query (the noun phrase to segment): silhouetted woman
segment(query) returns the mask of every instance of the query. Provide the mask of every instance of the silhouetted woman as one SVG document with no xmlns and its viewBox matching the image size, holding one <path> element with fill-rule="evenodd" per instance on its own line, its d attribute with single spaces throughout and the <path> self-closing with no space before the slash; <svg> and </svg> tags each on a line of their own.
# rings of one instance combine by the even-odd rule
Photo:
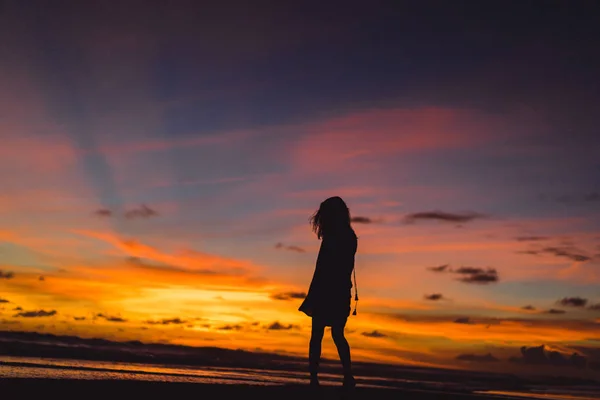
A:
<svg viewBox="0 0 600 400">
<path fill-rule="evenodd" d="M 352 286 L 351 277 L 354 267 L 355 255 L 357 248 L 357 237 L 351 226 L 349 209 L 341 198 L 336 196 L 327 199 L 321 203 L 319 208 L 311 218 L 312 227 L 318 238 L 322 239 L 314 273 L 307 295 L 299 309 L 312 318 L 312 329 L 309 347 L 309 367 L 312 386 L 318 386 L 318 371 L 321 353 L 321 346 L 325 327 L 330 326 L 333 340 L 337 348 L 344 372 L 344 387 L 352 388 L 356 385 L 351 369 L 350 347 L 344 335 L 345 326 L 351 310 L 351 290 Z"/>
</svg>

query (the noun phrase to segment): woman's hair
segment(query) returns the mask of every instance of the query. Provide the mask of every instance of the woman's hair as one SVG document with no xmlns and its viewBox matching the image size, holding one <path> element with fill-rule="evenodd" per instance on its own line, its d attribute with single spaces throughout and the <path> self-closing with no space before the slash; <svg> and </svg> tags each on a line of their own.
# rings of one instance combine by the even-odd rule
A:
<svg viewBox="0 0 600 400">
<path fill-rule="evenodd" d="M 335 232 L 342 232 L 347 229 L 354 232 L 351 226 L 351 221 L 350 212 L 345 202 L 339 196 L 335 196 L 327 199 L 321 203 L 319 209 L 311 216 L 310 221 L 313 230 L 319 239 Z"/>
</svg>

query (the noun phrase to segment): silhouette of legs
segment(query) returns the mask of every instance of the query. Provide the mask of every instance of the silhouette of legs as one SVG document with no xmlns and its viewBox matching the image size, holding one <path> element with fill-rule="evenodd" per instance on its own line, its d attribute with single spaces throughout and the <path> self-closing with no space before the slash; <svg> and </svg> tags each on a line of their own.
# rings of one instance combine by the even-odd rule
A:
<svg viewBox="0 0 600 400">
<path fill-rule="evenodd" d="M 342 365 L 344 373 L 344 386 L 349 387 L 354 387 L 355 381 L 352 373 L 351 362 L 350 348 L 344 334 L 345 325 L 345 321 L 338 325 L 333 325 L 331 330 L 332 338 L 336 346 Z"/>
<path fill-rule="evenodd" d="M 344 386 L 347 388 L 353 388 L 356 384 L 352 373 L 351 362 L 350 347 L 345 337 L 344 332 L 346 320 L 338 324 L 334 324 L 331 329 L 332 338 L 338 351 L 344 374 Z M 322 347 L 322 343 L 325 327 L 325 323 L 316 318 L 312 318 L 312 324 L 311 337 L 309 345 L 309 366 L 311 385 L 316 386 L 319 384 L 318 377 L 319 367 Z"/>
<path fill-rule="evenodd" d="M 318 373 L 321 354 L 322 342 L 324 334 L 325 325 L 317 319 L 313 318 L 312 323 L 311 337 L 309 345 L 309 369 L 311 380 L 311 385 L 318 385 Z"/>
</svg>

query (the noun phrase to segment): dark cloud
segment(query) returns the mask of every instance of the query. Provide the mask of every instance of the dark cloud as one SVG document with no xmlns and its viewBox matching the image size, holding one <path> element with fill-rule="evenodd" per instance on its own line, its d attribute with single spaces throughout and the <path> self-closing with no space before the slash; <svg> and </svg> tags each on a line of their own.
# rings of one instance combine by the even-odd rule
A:
<svg viewBox="0 0 600 400">
<path fill-rule="evenodd" d="M 596 202 L 600 202 L 600 192 L 593 191 L 595 192 L 589 192 L 584 194 L 576 195 L 570 195 L 550 196 L 551 199 L 559 203 L 566 204 L 580 204 Z M 542 196 L 543 199 L 547 199 L 549 196 Z"/>
<path fill-rule="evenodd" d="M 1 298 L 0 299 L 0 304 L 3 303 L 9 303 L 11 302 L 5 299 Z"/>
<path fill-rule="evenodd" d="M 100 313 L 99 313 L 95 315 L 95 317 L 104 319 L 107 321 L 112 322 L 116 322 L 121 323 L 126 322 L 129 320 L 116 316 L 112 316 Z"/>
<path fill-rule="evenodd" d="M 494 283 L 498 281 L 498 276 L 495 270 L 490 271 L 492 272 L 487 272 L 483 273 L 470 275 L 459 279 L 461 281 L 466 283 L 481 284 L 485 284 Z"/>
<path fill-rule="evenodd" d="M 165 325 L 176 324 L 174 325 L 182 324 L 186 324 L 188 321 L 180 319 L 181 318 L 167 318 L 169 319 L 153 320 L 149 320 L 144 323 L 146 323 L 152 325 Z"/>
<path fill-rule="evenodd" d="M 16 307 L 12 310 L 15 311 L 22 311 L 23 309 L 23 308 L 19 306 L 17 307 Z"/>
<path fill-rule="evenodd" d="M 374 220 L 369 217 L 363 216 L 356 216 L 351 218 L 351 222 L 355 223 L 364 224 L 369 224 L 374 223 Z"/>
<path fill-rule="evenodd" d="M 464 223 L 472 221 L 476 219 L 480 219 L 485 217 L 485 215 L 477 213 L 450 213 L 439 211 L 430 211 L 426 212 L 421 212 L 413 213 L 406 215 L 404 219 L 406 223 L 413 223 L 422 220 L 435 220 L 444 222 L 459 223 Z"/>
<path fill-rule="evenodd" d="M 1 321 L 0 319 L 0 324 L 5 325 L 20 325 L 21 323 L 20 321 L 12 320 L 2 319 Z"/>
<path fill-rule="evenodd" d="M 406 314 L 402 313 L 398 314 L 392 314 L 384 312 L 379 312 L 374 314 L 410 323 L 430 323 L 434 324 L 451 322 L 460 323 L 471 323 L 482 326 L 494 326 L 506 323 L 515 324 L 532 329 L 537 328 L 543 329 L 548 328 L 554 328 L 558 326 L 574 331 L 591 332 L 596 333 L 600 325 L 600 321 L 596 322 L 594 318 L 566 319 L 561 315 L 549 315 L 543 318 L 539 315 L 521 314 L 522 317 L 503 318 L 493 317 L 477 316 L 476 319 L 468 318 L 464 315 L 432 314 Z"/>
<path fill-rule="evenodd" d="M 433 293 L 435 294 L 426 295 L 423 297 L 427 300 L 434 301 L 442 300 L 444 298 L 442 294 L 438 293 Z"/>
<path fill-rule="evenodd" d="M 158 212 L 145 205 L 141 205 L 140 208 L 130 210 L 125 212 L 125 216 L 127 219 L 144 218 L 150 218 L 158 215 Z"/>
<path fill-rule="evenodd" d="M 516 237 L 516 240 L 521 242 L 540 241 L 546 240 L 550 238 L 542 236 L 518 236 L 520 237 Z"/>
<path fill-rule="evenodd" d="M 538 255 L 539 253 L 539 251 L 535 250 L 520 250 L 515 252 L 518 254 L 523 254 L 534 255 Z"/>
<path fill-rule="evenodd" d="M 461 267 L 451 272 L 462 275 L 463 276 L 457 280 L 467 283 L 480 284 L 486 284 L 498 282 L 499 278 L 496 269 L 490 268 L 485 269 L 474 267 Z"/>
<path fill-rule="evenodd" d="M 552 246 L 540 249 L 536 249 L 520 251 L 516 253 L 533 255 L 550 254 L 559 257 L 566 258 L 572 261 L 579 262 L 583 262 L 591 260 L 591 257 L 585 255 L 583 251 L 577 249 L 571 246 L 567 246 L 559 247 Z"/>
<path fill-rule="evenodd" d="M 45 281 L 46 278 L 43 276 L 39 276 L 38 280 L 41 281 Z"/>
<path fill-rule="evenodd" d="M 271 295 L 270 297 L 275 300 L 280 300 L 285 301 L 295 299 L 303 299 L 307 296 L 305 292 L 282 292 L 280 293 L 276 293 Z"/>
<path fill-rule="evenodd" d="M 542 313 L 547 314 L 553 314 L 558 315 L 567 313 L 566 312 L 566 311 L 558 309 L 555 309 L 551 308 L 551 309 L 543 311 Z"/>
<path fill-rule="evenodd" d="M 461 354 L 456 357 L 457 360 L 473 362 L 497 362 L 500 360 L 499 359 L 495 357 L 490 353 L 484 355 L 468 354 Z"/>
<path fill-rule="evenodd" d="M 81 321 L 86 320 L 86 317 L 78 317 L 76 316 L 72 318 L 76 321 Z"/>
<path fill-rule="evenodd" d="M 111 210 L 103 208 L 101 208 L 95 211 L 94 210 L 94 215 L 95 215 L 99 217 L 111 217 L 113 213 L 112 212 Z"/>
<path fill-rule="evenodd" d="M 551 254 L 552 254 L 558 257 L 566 258 L 572 260 L 572 261 L 583 262 L 591 260 L 591 258 L 587 256 L 582 254 L 578 251 L 574 249 L 567 247 L 547 247 L 540 251 Z"/>
<path fill-rule="evenodd" d="M 446 272 L 449 268 L 450 267 L 449 264 L 446 264 L 442 265 L 434 267 L 429 267 L 428 269 L 434 272 Z"/>
<path fill-rule="evenodd" d="M 379 330 L 374 330 L 370 332 L 363 332 L 360 334 L 366 337 L 377 338 L 382 338 L 387 337 L 387 335 L 378 331 Z"/>
<path fill-rule="evenodd" d="M 300 328 L 296 325 L 291 324 L 285 325 L 282 324 L 277 321 L 276 321 L 266 327 L 269 330 L 285 330 L 298 329 Z"/>
<path fill-rule="evenodd" d="M 284 245 L 284 244 L 280 242 L 275 245 L 276 250 L 277 249 L 282 249 L 296 252 L 300 253 L 304 253 L 306 250 L 298 246 L 292 245 Z"/>
<path fill-rule="evenodd" d="M 228 273 L 226 272 L 220 273 L 214 270 L 208 269 L 193 269 L 193 270 L 174 265 L 153 263 L 147 261 L 136 257 L 125 257 L 125 262 L 135 267 L 151 270 L 158 270 L 167 272 L 171 272 L 185 274 L 207 276 L 215 276 L 219 275 L 224 276 L 233 276 L 237 274 L 234 272 Z M 129 241 L 123 241 L 126 245 Z"/>
<path fill-rule="evenodd" d="M 489 267 L 485 269 L 477 267 L 461 267 L 457 269 L 453 269 L 448 264 L 435 267 L 429 267 L 428 270 L 439 273 L 452 273 L 460 276 L 457 280 L 465 283 L 474 284 L 486 284 L 498 282 L 499 277 L 496 269 Z"/>
<path fill-rule="evenodd" d="M 229 325 L 229 324 L 216 328 L 219 330 L 231 331 L 234 330 L 238 331 L 243 329 L 243 326 L 238 324 L 234 325 Z"/>
<path fill-rule="evenodd" d="M 531 305 L 525 305 L 527 306 L 523 306 L 522 309 L 524 310 L 533 311 L 537 309 L 533 306 Z"/>
<path fill-rule="evenodd" d="M 0 270 L 0 279 L 10 279 L 14 278 L 14 273 L 10 271 L 6 271 Z"/>
<path fill-rule="evenodd" d="M 600 311 L 600 303 L 595 303 L 597 304 L 590 304 L 588 307 L 588 309 L 596 311 Z"/>
<path fill-rule="evenodd" d="M 38 310 L 36 311 L 22 311 L 14 315 L 14 317 L 34 318 L 39 317 L 46 317 L 53 316 L 57 314 L 56 310 L 45 311 L 47 310 Z"/>
<path fill-rule="evenodd" d="M 511 357 L 509 361 L 517 363 L 539 365 L 568 366 L 581 368 L 585 368 L 587 365 L 587 357 L 584 356 L 575 352 L 568 354 L 553 350 L 551 350 L 544 345 L 538 346 L 525 346 L 521 347 L 521 357 Z"/>
<path fill-rule="evenodd" d="M 469 317 L 460 317 L 456 319 L 452 322 L 459 324 L 474 324 Z"/>
<path fill-rule="evenodd" d="M 558 300 L 557 303 L 563 306 L 576 307 L 584 307 L 587 305 L 588 301 L 587 299 L 579 297 L 565 297 L 565 298 Z"/>
</svg>

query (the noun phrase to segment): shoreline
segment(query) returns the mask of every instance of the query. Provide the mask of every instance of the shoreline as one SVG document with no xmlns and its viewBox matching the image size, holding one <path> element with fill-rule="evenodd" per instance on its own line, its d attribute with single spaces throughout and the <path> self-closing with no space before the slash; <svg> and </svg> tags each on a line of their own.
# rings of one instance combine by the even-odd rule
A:
<svg viewBox="0 0 600 400">
<path fill-rule="evenodd" d="M 343 394 L 341 385 L 332 385 L 322 386 L 316 393 L 308 384 L 288 384 L 284 385 L 258 384 L 232 384 L 228 385 L 204 383 L 176 383 L 141 381 L 68 379 L 0 378 L 0 393 L 17 396 L 21 399 L 39 399 L 40 395 L 58 395 L 63 399 L 79 399 L 87 393 L 92 393 L 96 396 L 110 396 L 118 398 L 129 397 L 133 395 L 137 397 L 180 396 L 211 396 L 224 398 L 234 396 L 243 396 L 244 398 L 259 397 L 263 400 L 282 399 L 291 400 L 313 398 L 340 398 Z M 400 388 L 368 388 L 358 386 L 349 398 L 393 399 L 406 398 L 417 400 L 426 400 L 442 398 L 449 400 L 480 400 L 498 398 L 498 396 L 474 393 L 457 393 L 451 392 Z"/>
</svg>

